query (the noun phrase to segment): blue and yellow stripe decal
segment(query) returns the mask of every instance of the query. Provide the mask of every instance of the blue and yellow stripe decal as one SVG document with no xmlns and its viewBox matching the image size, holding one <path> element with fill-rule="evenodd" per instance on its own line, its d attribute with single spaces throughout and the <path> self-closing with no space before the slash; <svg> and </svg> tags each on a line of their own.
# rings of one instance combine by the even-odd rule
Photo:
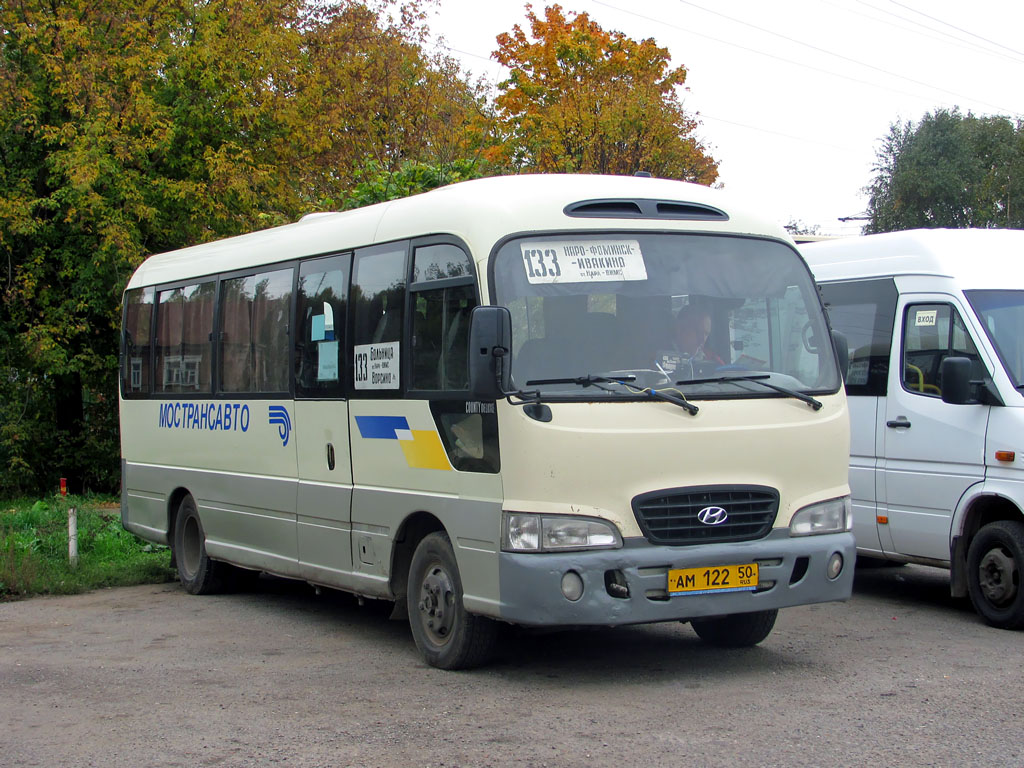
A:
<svg viewBox="0 0 1024 768">
<path fill-rule="evenodd" d="M 415 468 L 442 470 L 451 470 L 452 467 L 436 430 L 410 430 L 407 418 L 399 416 L 355 416 L 360 436 L 365 439 L 375 439 L 396 440 L 400 445 L 408 465 Z"/>
</svg>

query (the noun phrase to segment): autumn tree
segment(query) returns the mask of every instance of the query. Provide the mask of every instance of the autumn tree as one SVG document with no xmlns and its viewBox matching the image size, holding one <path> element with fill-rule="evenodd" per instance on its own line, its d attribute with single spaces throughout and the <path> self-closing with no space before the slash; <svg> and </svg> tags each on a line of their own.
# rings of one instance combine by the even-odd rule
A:
<svg viewBox="0 0 1024 768">
<path fill-rule="evenodd" d="M 501 142 L 489 150 L 489 159 L 523 171 L 629 174 L 644 170 L 657 176 L 709 184 L 717 179 L 717 163 L 694 135 L 698 122 L 683 109 L 677 91 L 684 85 L 687 73 L 684 67 L 671 68 L 669 52 L 650 39 L 637 42 L 616 31 L 605 31 L 584 12 L 567 18 L 558 4 L 546 8 L 542 19 L 527 5 L 529 34 L 519 25 L 499 37 L 495 58 L 510 71 L 496 99 L 497 124 Z"/>
<path fill-rule="evenodd" d="M 25 492 L 53 486 L 59 474 L 67 475 L 78 488 L 116 489 L 118 469 L 116 382 L 120 294 L 133 269 L 149 254 L 289 221 L 310 210 L 340 206 L 364 176 L 368 156 L 385 169 L 397 170 L 409 162 L 450 168 L 477 156 L 484 138 L 471 130 L 482 108 L 480 93 L 461 79 L 453 62 L 423 53 L 421 16 L 415 4 L 398 7 L 389 2 L 281 0 L 24 0 L 0 5 L 0 271 L 4 301 L 0 313 L 0 492 Z"/>
<path fill-rule="evenodd" d="M 873 179 L 867 190 L 869 196 L 867 232 L 884 232 L 913 228 L 1024 227 L 1024 129 L 1004 117 L 979 117 L 953 109 L 926 114 L 919 123 L 894 123 L 877 151 Z"/>
</svg>

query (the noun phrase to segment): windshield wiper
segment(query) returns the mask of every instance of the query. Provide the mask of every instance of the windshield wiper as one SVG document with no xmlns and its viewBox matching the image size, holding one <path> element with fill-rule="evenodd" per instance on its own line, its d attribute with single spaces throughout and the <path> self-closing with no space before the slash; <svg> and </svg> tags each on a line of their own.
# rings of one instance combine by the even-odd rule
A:
<svg viewBox="0 0 1024 768">
<path fill-rule="evenodd" d="M 596 386 L 602 383 L 624 383 L 635 381 L 636 376 L 631 374 L 619 377 L 611 377 L 600 375 L 589 374 L 579 377 L 560 378 L 533 380 L 526 381 L 525 386 L 549 385 L 564 384 L 575 384 L 583 387 L 592 386 Z"/>
<path fill-rule="evenodd" d="M 773 384 L 765 380 L 770 378 L 770 374 L 759 374 L 755 375 L 726 376 L 678 381 L 676 385 L 690 384 L 717 383 L 735 381 L 748 381 L 805 402 L 816 411 L 821 409 L 823 405 L 819 400 L 800 392 Z"/>
<path fill-rule="evenodd" d="M 645 394 L 650 397 L 672 403 L 683 408 L 693 416 L 699 411 L 699 407 L 688 401 L 679 390 L 659 390 L 638 387 L 630 383 L 636 380 L 636 376 L 631 374 L 615 377 L 600 375 L 588 374 L 584 376 L 564 378 L 533 380 L 527 380 L 526 386 L 554 385 L 559 384 L 575 384 L 582 387 L 594 386 L 605 391 L 612 391 L 601 384 L 619 384 L 638 394 Z"/>
</svg>

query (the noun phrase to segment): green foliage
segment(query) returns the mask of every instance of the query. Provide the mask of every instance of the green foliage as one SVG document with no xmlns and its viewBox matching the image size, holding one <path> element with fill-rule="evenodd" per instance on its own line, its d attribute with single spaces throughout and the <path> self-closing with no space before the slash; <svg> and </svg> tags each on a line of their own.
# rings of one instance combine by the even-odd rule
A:
<svg viewBox="0 0 1024 768">
<path fill-rule="evenodd" d="M 17 501 L 5 503 L 0 510 L 0 600 L 40 594 L 72 594 L 103 587 L 168 581 L 174 579 L 174 570 L 169 567 L 169 548 L 146 543 L 124 530 L 117 514 L 81 497 L 56 498 L 44 501 Z M 68 510 L 72 505 L 77 511 L 79 564 L 73 569 L 68 561 Z"/>
<path fill-rule="evenodd" d="M 473 159 L 458 159 L 446 166 L 413 161 L 402 162 L 395 170 L 387 170 L 374 160 L 368 161 L 358 173 L 359 179 L 345 199 L 342 208 L 349 209 L 405 197 L 424 192 L 449 184 L 486 176 L 485 165 Z"/>
<path fill-rule="evenodd" d="M 423 4 L 433 0 L 123 0 L 24 0 L 0 5 L 0 375 L 0 495 L 49 492 L 66 475 L 73 490 L 114 491 L 118 480 L 117 373 L 121 294 L 131 273 L 147 255 L 292 221 L 307 212 L 365 205 L 492 173 L 546 170 L 613 173 L 647 172 L 712 184 L 718 166 L 693 135 L 696 123 L 678 101 L 686 69 L 670 67 L 667 50 L 602 29 L 582 13 L 567 21 L 556 5 L 542 19 L 527 11 L 535 42 L 518 29 L 500 37 L 498 57 L 514 71 L 493 105 L 483 84 L 468 81 L 453 58 L 426 53 Z"/>
<path fill-rule="evenodd" d="M 390 174 L 413 162 L 437 167 L 453 178 L 467 172 L 460 164 L 478 154 L 486 133 L 481 92 L 464 81 L 451 60 L 422 53 L 422 15 L 414 2 L 393 13 L 389 0 L 372 5 L 361 2 L 306 3 L 301 0 L 107 0 L 30 0 L 0 5 L 0 389 L 0 494 L 37 493 L 54 488 L 59 476 L 68 476 L 74 489 L 117 489 L 117 363 L 120 296 L 130 275 L 146 255 L 295 220 L 304 212 L 329 207 L 363 182 L 367 156 Z"/>
<path fill-rule="evenodd" d="M 875 176 L 867 190 L 870 194 L 868 232 L 883 232 L 915 228 L 1024 227 L 1024 127 L 1004 117 L 978 117 L 955 110 L 928 114 L 918 123 L 893 124 L 876 155 Z"/>
</svg>

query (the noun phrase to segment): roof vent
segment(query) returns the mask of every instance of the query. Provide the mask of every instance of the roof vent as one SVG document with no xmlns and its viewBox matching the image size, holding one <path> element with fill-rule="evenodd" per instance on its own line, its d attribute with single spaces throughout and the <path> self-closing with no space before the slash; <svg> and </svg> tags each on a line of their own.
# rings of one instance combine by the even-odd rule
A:
<svg viewBox="0 0 1024 768">
<path fill-rule="evenodd" d="M 690 202 L 641 199 L 599 199 L 580 201 L 566 206 L 564 212 L 567 216 L 586 218 L 637 218 L 712 221 L 726 221 L 730 218 L 725 212 L 712 206 Z"/>
</svg>

